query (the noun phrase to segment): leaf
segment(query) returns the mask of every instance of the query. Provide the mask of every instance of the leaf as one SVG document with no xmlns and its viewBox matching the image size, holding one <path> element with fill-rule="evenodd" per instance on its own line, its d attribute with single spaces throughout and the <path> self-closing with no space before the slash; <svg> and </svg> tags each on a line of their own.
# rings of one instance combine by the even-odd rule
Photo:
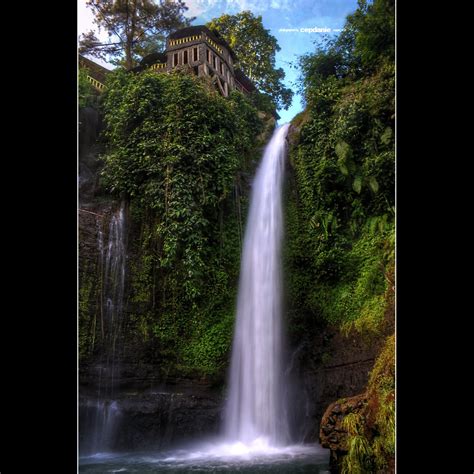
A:
<svg viewBox="0 0 474 474">
<path fill-rule="evenodd" d="M 370 178 L 369 176 L 368 182 L 369 186 L 374 193 L 377 193 L 379 189 L 379 185 L 375 177 L 371 176 Z"/>
<path fill-rule="evenodd" d="M 352 151 L 350 147 L 345 141 L 340 141 L 342 142 L 338 142 L 335 148 L 336 155 L 337 155 L 340 160 L 345 161 L 352 156 Z"/>
<path fill-rule="evenodd" d="M 348 176 L 349 175 L 349 171 L 347 166 L 342 162 L 339 162 L 339 168 L 341 172 L 344 176 Z"/>
<path fill-rule="evenodd" d="M 346 164 L 349 170 L 349 172 L 355 174 L 357 168 L 355 163 L 352 159 L 348 159 L 347 161 L 346 159 Z"/>
<path fill-rule="evenodd" d="M 391 127 L 387 127 L 381 136 L 380 139 L 383 144 L 387 145 L 389 144 L 393 134 L 392 129 Z"/>
<path fill-rule="evenodd" d="M 355 177 L 353 184 L 353 189 L 359 194 L 360 194 L 362 186 L 362 177 L 359 175 Z"/>
</svg>

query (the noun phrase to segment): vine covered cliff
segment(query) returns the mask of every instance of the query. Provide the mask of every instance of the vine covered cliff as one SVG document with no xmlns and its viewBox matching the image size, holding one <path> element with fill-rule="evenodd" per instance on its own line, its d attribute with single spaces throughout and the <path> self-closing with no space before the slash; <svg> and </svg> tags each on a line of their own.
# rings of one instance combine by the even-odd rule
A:
<svg viewBox="0 0 474 474">
<path fill-rule="evenodd" d="M 290 156 L 292 173 L 287 198 L 287 229 L 286 264 L 288 279 L 288 299 L 290 303 L 289 327 L 294 341 L 303 341 L 305 370 L 320 372 L 325 367 L 333 377 L 316 379 L 318 383 L 335 388 L 325 394 L 315 391 L 323 410 L 332 402 L 322 421 L 320 438 L 324 446 L 332 449 L 334 465 L 346 472 L 371 472 L 393 466 L 394 446 L 394 297 L 395 239 L 395 109 L 394 4 L 389 0 L 377 0 L 370 5 L 361 2 L 356 12 L 348 17 L 342 34 L 301 59 L 301 86 L 307 102 L 306 110 L 293 120 Z M 331 412 L 337 399 L 354 396 L 363 391 L 360 408 L 345 419 L 339 403 L 337 423 Z M 353 367 L 340 378 L 341 367 Z M 346 437 L 340 443 L 337 434 L 346 431 Z M 357 377 L 351 387 L 351 376 Z"/>
</svg>

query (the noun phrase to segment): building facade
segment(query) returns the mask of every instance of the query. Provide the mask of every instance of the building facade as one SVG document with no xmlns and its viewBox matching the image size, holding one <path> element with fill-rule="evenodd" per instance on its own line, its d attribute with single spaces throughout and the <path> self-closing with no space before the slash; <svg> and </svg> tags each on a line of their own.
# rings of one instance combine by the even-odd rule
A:
<svg viewBox="0 0 474 474">
<path fill-rule="evenodd" d="M 231 91 L 237 89 L 244 93 L 251 93 L 255 88 L 250 80 L 240 70 L 235 68 L 236 58 L 235 54 L 225 40 L 215 32 L 210 30 L 205 26 L 192 26 L 174 32 L 167 39 L 165 53 L 155 53 L 144 58 L 138 69 L 149 68 L 158 72 L 170 71 L 177 68 L 190 68 L 198 77 L 208 76 L 222 95 L 227 97 Z"/>
<path fill-rule="evenodd" d="M 223 96 L 227 97 L 231 91 L 236 89 L 247 94 L 255 90 L 251 80 L 239 69 L 234 66 L 237 59 L 233 51 L 223 38 L 216 32 L 210 30 L 205 26 L 191 26 L 177 31 L 169 35 L 166 42 L 166 49 L 164 53 L 153 53 L 145 57 L 133 71 L 138 72 L 146 69 L 150 69 L 159 73 L 172 71 L 177 68 L 188 69 L 200 77 L 207 76 Z M 108 71 L 80 55 L 80 63 L 92 71 L 89 79 L 100 92 L 103 88 L 103 81 L 93 73 L 97 70 L 104 74 L 102 70 Z M 91 67 L 91 63 L 97 67 Z"/>
</svg>

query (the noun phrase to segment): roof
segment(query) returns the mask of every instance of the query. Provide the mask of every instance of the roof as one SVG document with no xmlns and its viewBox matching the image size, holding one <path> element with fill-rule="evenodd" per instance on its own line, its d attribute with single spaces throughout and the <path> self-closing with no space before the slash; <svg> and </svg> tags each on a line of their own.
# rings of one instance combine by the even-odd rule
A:
<svg viewBox="0 0 474 474">
<path fill-rule="evenodd" d="M 156 63 L 166 63 L 167 61 L 167 55 L 164 53 L 158 52 L 154 52 L 150 54 L 149 54 L 143 58 L 140 62 L 141 67 L 142 66 L 150 66 Z"/>
<path fill-rule="evenodd" d="M 79 62 L 80 66 L 85 67 L 90 71 L 91 77 L 104 84 L 107 74 L 111 71 L 80 54 L 79 55 Z"/>
<path fill-rule="evenodd" d="M 251 92 L 256 90 L 256 88 L 250 79 L 245 75 L 241 69 L 236 68 L 234 71 L 235 75 L 235 79 L 248 91 Z"/>
<path fill-rule="evenodd" d="M 231 47 L 229 45 L 216 30 L 210 30 L 207 26 L 203 25 L 197 25 L 180 29 L 172 33 L 168 37 L 168 39 L 179 39 L 184 38 L 189 36 L 198 35 L 203 32 L 208 36 L 214 41 L 219 44 L 225 47 L 229 52 L 234 60 L 238 59 L 237 58 Z"/>
</svg>

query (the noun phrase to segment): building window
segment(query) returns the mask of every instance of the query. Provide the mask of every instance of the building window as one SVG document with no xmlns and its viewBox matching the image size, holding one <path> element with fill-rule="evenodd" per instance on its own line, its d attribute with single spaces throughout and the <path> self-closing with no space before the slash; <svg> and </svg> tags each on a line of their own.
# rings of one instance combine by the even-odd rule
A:
<svg viewBox="0 0 474 474">
<path fill-rule="evenodd" d="M 194 48 L 193 49 L 193 61 L 196 62 L 198 61 L 198 48 L 196 47 Z"/>
<path fill-rule="evenodd" d="M 184 52 L 183 60 L 183 64 L 187 64 L 188 62 L 188 52 L 186 49 Z"/>
<path fill-rule="evenodd" d="M 217 58 L 214 54 L 213 56 L 213 66 L 216 71 L 217 71 Z"/>
<path fill-rule="evenodd" d="M 178 53 L 174 53 L 173 60 L 173 65 L 174 67 L 178 65 Z"/>
<path fill-rule="evenodd" d="M 222 61 L 220 63 L 220 71 L 221 75 L 224 75 L 224 69 Z"/>
<path fill-rule="evenodd" d="M 210 53 L 209 49 L 206 49 L 206 58 L 208 63 L 211 64 Z"/>
</svg>

